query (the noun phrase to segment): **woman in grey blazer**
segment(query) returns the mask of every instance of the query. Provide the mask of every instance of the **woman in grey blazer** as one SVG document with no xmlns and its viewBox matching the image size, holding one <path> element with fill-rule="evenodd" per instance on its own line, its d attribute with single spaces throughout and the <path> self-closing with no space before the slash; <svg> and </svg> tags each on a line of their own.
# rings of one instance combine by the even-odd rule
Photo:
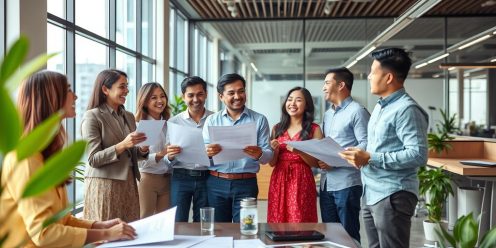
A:
<svg viewBox="0 0 496 248">
<path fill-rule="evenodd" d="M 82 136 L 88 143 L 88 166 L 86 171 L 85 186 L 84 217 L 88 219 L 101 221 L 116 218 L 120 218 L 127 222 L 139 219 L 139 199 L 136 181 L 140 176 L 137 166 L 137 161 L 146 158 L 148 154 L 148 147 L 137 147 L 136 145 L 146 139 L 144 134 L 134 132 L 136 128 L 134 115 L 123 108 L 128 92 L 128 85 L 127 76 L 124 72 L 113 69 L 101 71 L 96 78 L 92 96 L 82 122 Z"/>
</svg>

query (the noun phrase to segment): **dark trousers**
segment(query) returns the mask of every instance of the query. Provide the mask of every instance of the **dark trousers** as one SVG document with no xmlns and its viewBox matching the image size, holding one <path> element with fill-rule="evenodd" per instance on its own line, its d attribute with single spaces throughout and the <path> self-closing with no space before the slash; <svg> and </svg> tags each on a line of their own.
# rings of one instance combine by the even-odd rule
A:
<svg viewBox="0 0 496 248">
<path fill-rule="evenodd" d="M 256 198 L 258 195 L 258 187 L 256 178 L 232 180 L 217 177 L 210 175 L 207 181 L 208 199 L 209 205 L 215 208 L 215 222 L 233 222 L 240 223 L 240 202 L 243 198 L 250 197 Z"/>
<path fill-rule="evenodd" d="M 392 247 L 397 248 L 408 248 L 410 239 L 411 218 L 414 213 L 415 207 L 417 203 L 417 198 L 413 193 L 406 191 L 399 191 L 380 201 L 374 205 L 366 205 L 364 200 L 362 209 L 365 228 L 370 248 L 375 248 L 379 247 L 386 248 Z"/>
<path fill-rule="evenodd" d="M 208 176 L 208 171 L 205 171 L 203 176 L 192 176 L 181 172 L 185 170 L 179 170 L 175 169 L 171 181 L 171 206 L 177 206 L 176 213 L 176 222 L 188 222 L 191 203 L 193 207 L 193 222 L 199 222 L 200 220 L 199 208 L 208 207 L 208 202 L 206 184 Z"/>
<path fill-rule="evenodd" d="M 320 203 L 322 222 L 326 223 L 331 222 L 336 222 L 341 223 L 350 236 L 359 242 L 360 242 L 360 232 L 359 234 L 360 226 L 359 219 L 360 205 L 360 201 L 363 190 L 361 185 L 358 185 L 336 191 L 327 191 L 320 189 Z"/>
</svg>

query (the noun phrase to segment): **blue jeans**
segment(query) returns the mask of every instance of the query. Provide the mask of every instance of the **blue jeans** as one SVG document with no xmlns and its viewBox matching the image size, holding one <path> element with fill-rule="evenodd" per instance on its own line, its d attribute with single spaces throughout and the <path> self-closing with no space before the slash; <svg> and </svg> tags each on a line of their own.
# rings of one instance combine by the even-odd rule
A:
<svg viewBox="0 0 496 248">
<path fill-rule="evenodd" d="M 182 169 L 174 169 L 171 182 L 171 206 L 177 206 L 176 215 L 176 222 L 188 222 L 191 203 L 193 203 L 193 221 L 199 223 L 200 219 L 199 209 L 208 206 L 208 202 L 206 184 L 208 176 L 208 171 L 201 171 L 201 174 L 197 176 L 193 176 L 187 173 L 188 170 Z M 199 173 L 200 171 L 195 171 Z"/>
<path fill-rule="evenodd" d="M 210 206 L 215 208 L 215 222 L 231 222 L 240 223 L 240 202 L 243 198 L 250 197 L 256 198 L 258 195 L 258 187 L 256 178 L 232 180 L 217 177 L 210 175 L 207 181 L 208 201 Z"/>
<path fill-rule="evenodd" d="M 360 200 L 363 190 L 362 185 L 357 185 L 337 191 L 326 191 L 320 190 L 320 201 L 321 215 L 323 223 L 330 222 L 337 222 L 341 223 L 350 236 L 359 242 L 360 242 L 360 236 L 359 232 L 360 228 L 359 217 L 360 207 Z M 324 190 L 326 186 L 324 185 Z"/>
</svg>

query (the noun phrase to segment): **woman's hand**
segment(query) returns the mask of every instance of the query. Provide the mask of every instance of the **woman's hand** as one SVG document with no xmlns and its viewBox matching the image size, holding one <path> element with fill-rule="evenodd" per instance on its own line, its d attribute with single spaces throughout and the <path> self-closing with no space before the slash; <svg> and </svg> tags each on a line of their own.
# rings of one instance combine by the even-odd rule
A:
<svg viewBox="0 0 496 248">
<path fill-rule="evenodd" d="M 105 231 L 105 236 L 104 240 L 108 241 L 125 240 L 134 240 L 137 235 L 137 234 L 134 228 L 126 223 L 122 222 L 109 228 Z"/>
<path fill-rule="evenodd" d="M 274 139 L 270 141 L 270 145 L 273 150 L 274 151 L 278 150 L 280 146 L 280 144 L 278 140 L 276 139 Z"/>
<path fill-rule="evenodd" d="M 111 227 L 120 223 L 126 223 L 119 218 L 116 218 L 111 220 L 105 221 L 97 221 L 92 225 L 92 229 L 107 229 Z"/>
<path fill-rule="evenodd" d="M 116 145 L 116 149 L 118 154 L 122 153 L 125 150 L 134 147 L 135 145 L 140 143 L 146 140 L 146 137 L 144 133 L 141 133 L 133 132 L 129 134 L 128 134 L 125 139 Z"/>
</svg>

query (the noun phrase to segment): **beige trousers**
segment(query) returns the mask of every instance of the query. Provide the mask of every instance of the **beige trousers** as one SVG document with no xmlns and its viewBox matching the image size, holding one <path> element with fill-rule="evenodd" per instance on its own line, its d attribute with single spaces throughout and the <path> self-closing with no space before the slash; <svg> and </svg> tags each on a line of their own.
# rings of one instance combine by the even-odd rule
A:
<svg viewBox="0 0 496 248">
<path fill-rule="evenodd" d="M 140 218 L 144 218 L 163 211 L 170 207 L 170 184 L 171 174 L 159 174 L 143 173 L 142 171 L 140 181 L 138 187 L 139 194 L 140 214 Z"/>
</svg>

